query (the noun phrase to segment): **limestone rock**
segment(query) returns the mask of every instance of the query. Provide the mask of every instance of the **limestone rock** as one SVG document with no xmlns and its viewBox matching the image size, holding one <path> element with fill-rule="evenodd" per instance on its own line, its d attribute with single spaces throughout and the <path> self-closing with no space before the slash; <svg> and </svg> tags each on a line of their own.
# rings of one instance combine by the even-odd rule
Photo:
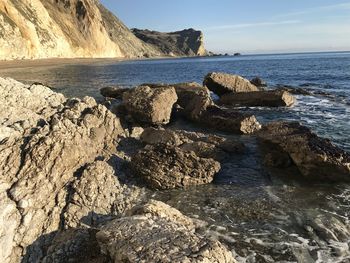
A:
<svg viewBox="0 0 350 263">
<path fill-rule="evenodd" d="M 111 216 L 118 215 L 131 208 L 135 201 L 141 199 L 140 197 L 142 193 L 139 189 L 135 187 L 131 189 L 129 187 L 121 185 L 118 180 L 112 167 L 105 162 L 101 161 L 97 161 L 87 166 L 87 167 L 83 172 L 81 177 L 76 179 L 72 184 L 71 189 L 72 194 L 66 208 L 64 215 L 65 221 L 64 226 L 74 228 L 85 226 L 96 226 L 105 221 L 111 218 Z"/>
<path fill-rule="evenodd" d="M 246 92 L 236 93 L 229 93 L 224 95 L 220 98 L 219 103 L 223 105 L 237 106 L 256 107 L 288 107 L 292 106 L 295 102 L 294 98 L 289 92 L 283 91 L 277 91 L 271 90 L 273 91 Z"/>
<path fill-rule="evenodd" d="M 147 86 L 140 86 L 130 91 L 123 94 L 123 103 L 126 109 L 133 119 L 139 122 L 149 124 L 165 124 L 169 123 L 173 107 L 173 106 L 177 100 L 177 96 L 174 88 L 170 87 L 151 88 Z"/>
<path fill-rule="evenodd" d="M 26 133 L 30 132 L 31 129 L 37 125 L 40 120 L 44 121 L 56 112 L 66 100 L 62 94 L 56 93 L 44 86 L 35 84 L 31 85 L 26 85 L 9 78 L 0 78 L 0 141 L 10 137 L 20 137 Z"/>
<path fill-rule="evenodd" d="M 216 94 L 220 96 L 221 96 L 227 93 L 238 92 L 248 92 L 259 91 L 259 90 L 255 85 L 251 84 L 249 80 L 242 78 L 241 76 L 222 73 L 218 73 L 214 72 L 210 73 L 205 77 L 203 85 Z"/>
<path fill-rule="evenodd" d="M 13 82 L 11 92 L 6 103 L 16 108 L 16 112 L 24 112 L 35 121 L 38 116 L 43 120 L 38 127 L 34 121 L 28 122 L 28 129 L 22 129 L 18 136 L 10 136 L 0 141 L 0 193 L 2 210 L 0 222 L 7 222 L 0 225 L 0 244 L 7 244 L 1 249 L 7 262 L 16 262 L 24 253 L 24 249 L 30 245 L 41 236 L 59 229 L 62 224 L 63 214 L 70 191 L 70 187 L 81 170 L 85 165 L 93 162 L 98 158 L 107 158 L 114 153 L 118 135 L 123 135 L 124 131 L 116 117 L 102 105 L 98 105 L 94 99 L 87 97 L 81 100 L 75 99 L 66 100 L 59 95 L 51 92 L 48 88 L 36 85 L 30 87 Z M 88 207 L 94 207 L 88 203 L 83 203 Z M 79 186 L 84 187 L 83 180 Z M 62 100 L 66 102 L 59 105 Z M 18 99 L 14 100 L 18 94 Z"/>
<path fill-rule="evenodd" d="M 26 1 L 6 0 L 0 2 L 0 60 L 52 58 L 61 57 L 67 58 L 86 57 L 143 57 L 145 53 L 151 56 L 158 56 L 163 55 L 159 49 L 140 40 L 117 18 L 97 1 L 93 0 L 72 0 L 58 1 L 36 0 Z"/>
<path fill-rule="evenodd" d="M 286 122 L 271 123 L 264 127 L 258 135 L 262 145 L 265 156 L 269 158 L 268 162 L 270 165 L 286 167 L 286 166 L 295 165 L 305 179 L 315 180 L 316 182 L 325 181 L 350 181 L 350 154 L 333 145 L 329 140 L 321 138 L 312 132 L 306 127 L 294 122 L 290 123 Z M 291 162 L 285 157 L 289 156 Z"/>
<path fill-rule="evenodd" d="M 180 31 L 175 32 L 165 33 L 147 30 L 133 29 L 131 30 L 138 38 L 147 43 L 159 49 L 161 52 L 170 56 L 206 56 L 208 53 L 205 48 L 204 43 L 204 37 L 202 31 L 197 31 L 193 29 L 188 29 Z"/>
<path fill-rule="evenodd" d="M 194 224 L 191 219 L 183 215 L 178 211 L 160 202 L 154 201 L 150 201 L 145 207 L 141 207 L 132 211 L 128 217 L 117 219 L 104 226 L 101 231 L 97 234 L 97 239 L 104 253 L 110 255 L 115 262 L 201 262 L 214 262 L 231 263 L 235 262 L 230 251 L 218 241 L 210 240 L 196 233 L 194 228 Z"/>
<path fill-rule="evenodd" d="M 156 189 L 169 189 L 210 183 L 213 179 L 215 174 L 220 171 L 220 164 L 212 159 L 200 158 L 193 152 L 187 152 L 176 147 L 168 147 L 161 145 L 156 146 L 148 146 L 144 149 L 139 151 L 132 159 L 131 166 L 135 175 L 143 179 L 149 187 Z"/>
</svg>

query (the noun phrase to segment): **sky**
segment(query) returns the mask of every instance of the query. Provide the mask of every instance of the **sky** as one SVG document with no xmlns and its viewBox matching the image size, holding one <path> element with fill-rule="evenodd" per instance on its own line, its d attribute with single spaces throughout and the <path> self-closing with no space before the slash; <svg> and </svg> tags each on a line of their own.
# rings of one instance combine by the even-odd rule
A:
<svg viewBox="0 0 350 263">
<path fill-rule="evenodd" d="M 129 28 L 149 29 L 164 32 L 176 31 L 188 28 L 194 28 L 204 32 L 206 48 L 211 51 L 219 53 L 232 53 L 236 52 L 247 53 L 305 52 L 310 51 L 350 51 L 350 1 L 340 0 L 229 0 L 147 0 L 100 0 L 103 4 L 119 17 Z"/>
</svg>

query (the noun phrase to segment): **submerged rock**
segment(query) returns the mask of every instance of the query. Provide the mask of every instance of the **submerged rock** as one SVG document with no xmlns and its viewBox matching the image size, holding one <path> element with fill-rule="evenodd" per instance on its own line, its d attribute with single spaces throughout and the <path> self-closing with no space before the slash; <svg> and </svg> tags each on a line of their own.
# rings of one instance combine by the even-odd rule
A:
<svg viewBox="0 0 350 263">
<path fill-rule="evenodd" d="M 169 123 L 173 107 L 177 100 L 178 99 L 174 88 L 172 87 L 161 87 L 153 88 L 146 86 L 140 86 L 136 88 L 124 93 L 123 96 L 123 103 L 127 111 L 132 117 L 135 120 L 142 123 L 159 125 Z"/>
<path fill-rule="evenodd" d="M 172 147 L 161 145 L 154 146 L 148 146 L 138 152 L 133 158 L 132 156 L 131 165 L 134 174 L 145 181 L 149 187 L 156 189 L 168 189 L 185 187 L 210 183 L 213 179 L 215 174 L 219 172 L 220 168 L 220 164 L 212 159 L 202 158 L 198 157 L 193 151 L 188 152 L 176 147 Z"/>
<path fill-rule="evenodd" d="M 196 225 L 193 220 L 183 215 L 177 210 L 161 202 L 151 200 L 149 203 L 131 210 L 128 217 L 117 219 L 104 226 L 101 231 L 97 234 L 97 239 L 104 253 L 111 256 L 113 262 L 205 262 L 234 263 L 235 261 L 230 251 L 218 241 L 210 240 L 202 236 L 195 232 Z"/>
<path fill-rule="evenodd" d="M 238 106 L 257 107 L 261 106 L 262 107 L 288 107 L 292 106 L 295 102 L 294 98 L 289 92 L 283 91 L 277 91 L 271 90 L 273 91 L 266 91 L 238 93 L 231 93 L 223 95 L 218 102 L 223 105 Z"/>
<path fill-rule="evenodd" d="M 205 78 L 203 84 L 205 86 L 210 90 L 216 94 L 220 96 L 221 96 L 227 93 L 246 92 L 259 91 L 259 89 L 248 80 L 240 76 L 223 73 L 219 73 L 213 72 L 214 73 L 209 73 Z"/>
<path fill-rule="evenodd" d="M 266 87 L 267 85 L 267 84 L 263 79 L 259 77 L 256 77 L 251 80 L 250 81 L 251 83 L 257 87 Z"/>
<path fill-rule="evenodd" d="M 121 100 L 122 100 L 123 96 L 124 93 L 130 90 L 129 88 L 124 88 L 116 86 L 109 86 L 100 89 L 100 92 L 103 97 L 116 99 Z"/>
<path fill-rule="evenodd" d="M 306 127 L 294 122 L 275 122 L 267 125 L 259 132 L 258 136 L 263 148 L 264 153 L 270 166 L 287 167 L 292 165 L 296 166 L 304 178 L 318 181 L 329 181 L 333 182 L 340 181 L 350 181 L 350 154 L 344 151 L 338 147 L 332 144 L 329 140 L 321 138 L 312 132 Z"/>
</svg>

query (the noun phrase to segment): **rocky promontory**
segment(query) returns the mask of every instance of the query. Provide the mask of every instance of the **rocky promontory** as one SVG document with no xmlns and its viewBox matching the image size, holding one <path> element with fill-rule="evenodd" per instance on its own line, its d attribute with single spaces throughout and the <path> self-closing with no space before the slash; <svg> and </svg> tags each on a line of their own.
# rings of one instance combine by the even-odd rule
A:
<svg viewBox="0 0 350 263">
<path fill-rule="evenodd" d="M 208 218 L 192 218 L 164 203 L 154 199 L 154 192 L 172 189 L 183 189 L 211 183 L 221 176 L 220 172 L 242 156 L 253 154 L 250 150 L 246 150 L 246 142 L 257 144 L 256 150 L 261 152 L 261 163 L 272 176 L 279 176 L 291 168 L 295 179 L 305 178 L 313 182 L 327 182 L 350 181 L 350 155 L 327 140 L 319 137 L 307 128 L 297 123 L 281 122 L 262 124 L 253 115 L 240 112 L 239 107 L 218 105 L 211 95 L 211 82 L 205 82 L 208 87 L 193 83 L 165 84 L 145 84 L 126 90 L 102 90 L 110 96 L 101 104 L 90 97 L 78 98 L 67 98 L 40 84 L 25 85 L 12 79 L 0 79 L 0 261 L 5 263 L 20 262 L 217 262 L 235 262 L 235 242 L 228 244 L 210 235 L 207 223 Z M 261 91 L 241 77 L 225 75 L 225 95 L 236 96 L 239 101 L 241 92 L 256 92 L 256 96 L 266 96 L 266 91 Z M 196 131 L 176 125 L 179 120 L 192 127 L 201 127 L 205 132 Z M 267 102 L 264 107 L 272 106 Z"/>
<path fill-rule="evenodd" d="M 170 56 L 205 56 L 209 54 L 205 48 L 204 43 L 204 36 L 202 32 L 196 30 L 192 29 L 188 29 L 180 31 L 166 33 L 148 30 L 132 29 L 132 31 L 138 38 L 147 43 L 153 46 L 161 52 Z"/>
</svg>

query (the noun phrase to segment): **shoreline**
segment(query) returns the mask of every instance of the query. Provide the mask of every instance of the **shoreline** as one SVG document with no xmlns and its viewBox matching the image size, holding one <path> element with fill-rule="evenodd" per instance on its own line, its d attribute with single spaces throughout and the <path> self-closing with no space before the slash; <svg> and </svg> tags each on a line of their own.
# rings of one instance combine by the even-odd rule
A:
<svg viewBox="0 0 350 263">
<path fill-rule="evenodd" d="M 74 65 L 78 65 L 99 64 L 112 64 L 117 62 L 134 61 L 164 60 L 165 59 L 182 59 L 187 58 L 191 59 L 196 58 L 202 59 L 203 58 L 216 58 L 220 56 L 212 56 L 185 57 L 181 56 L 175 57 L 157 57 L 145 58 L 147 57 L 139 58 L 51 58 L 35 59 L 13 60 L 0 60 L 0 70 L 18 68 L 16 69 L 22 68 L 41 67 L 45 66 L 49 67 L 53 66 Z M 346 53 L 350 52 L 350 51 L 325 51 L 321 52 L 303 52 L 281 53 L 268 53 L 264 54 L 260 53 L 252 54 L 246 54 L 243 56 L 252 56 L 287 55 L 309 54 L 332 53 Z M 226 57 L 228 56 L 222 56 L 220 57 Z M 229 56 L 230 57 L 234 56 Z"/>
</svg>

